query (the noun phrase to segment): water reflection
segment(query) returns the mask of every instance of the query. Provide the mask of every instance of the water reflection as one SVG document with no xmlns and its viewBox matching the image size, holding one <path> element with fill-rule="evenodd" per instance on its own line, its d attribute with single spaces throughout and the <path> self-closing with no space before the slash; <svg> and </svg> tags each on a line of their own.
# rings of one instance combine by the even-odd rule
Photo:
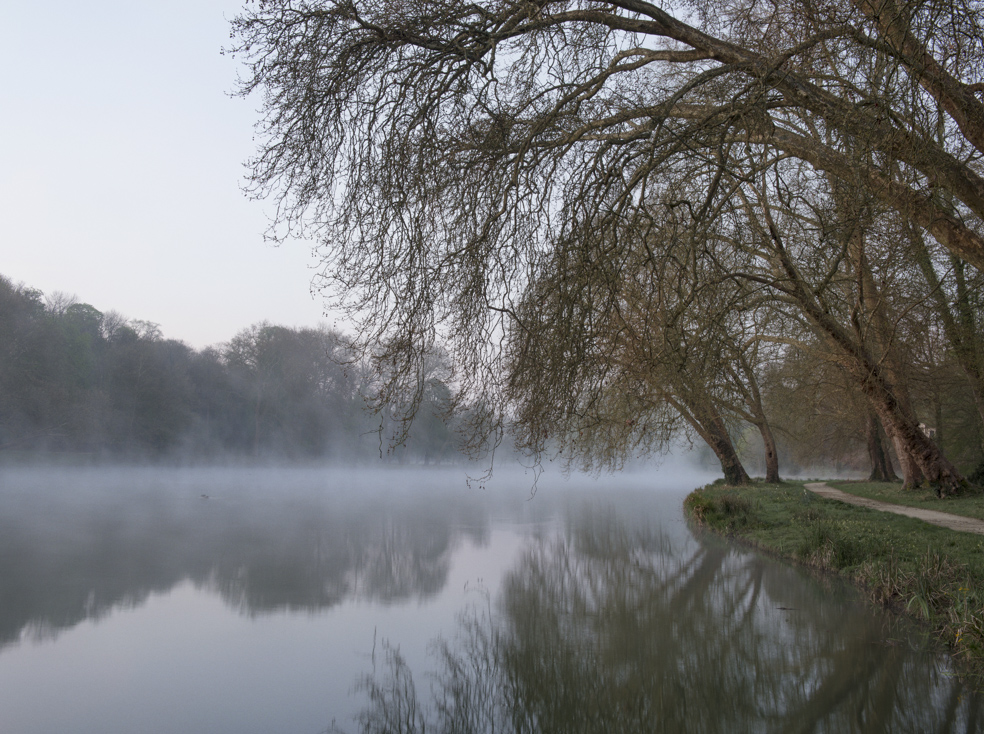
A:
<svg viewBox="0 0 984 734">
<path fill-rule="evenodd" d="M 917 650 L 921 642 L 883 616 L 867 613 L 833 587 L 804 582 L 799 572 L 709 539 L 682 547 L 655 530 L 630 530 L 612 514 L 593 511 L 579 516 L 560 537 L 544 537 L 531 542 L 516 567 L 508 574 L 496 603 L 473 609 L 462 617 L 456 638 L 435 643 L 439 671 L 433 681 L 433 699 L 420 689 L 397 647 L 389 648 L 376 673 L 362 682 L 369 701 L 359 721 L 365 734 L 404 732 L 632 732 L 654 730 L 673 732 L 977 732 L 981 724 L 981 700 L 943 669 L 940 659 Z"/>
<path fill-rule="evenodd" d="M 655 491 L 648 478 L 627 491 L 627 481 L 539 490 L 534 502 L 521 479 L 511 491 L 466 492 L 459 476 L 280 471 L 35 473 L 0 470 L 0 627 L 1 729 L 15 731 L 152 731 L 160 701 L 179 701 L 189 731 L 316 731 L 333 720 L 347 726 L 361 701 L 348 699 L 351 681 L 364 669 L 374 631 L 405 647 L 377 654 L 360 725 L 365 732 L 617 731 L 978 731 L 982 705 L 906 632 L 797 571 L 709 539 L 695 540 L 679 517 L 683 491 Z M 435 645 L 437 678 L 423 676 L 424 640 L 453 628 L 453 614 L 475 596 L 474 587 L 489 595 L 463 617 L 455 635 Z M 56 644 L 10 644 L 33 634 L 46 636 L 104 615 L 105 621 L 60 636 Z M 130 614 L 107 615 L 119 606 L 140 606 Z"/>
<path fill-rule="evenodd" d="M 153 593 L 167 592 L 186 580 L 220 594 L 227 603 L 249 616 L 282 610 L 319 611 L 351 599 L 387 604 L 431 598 L 443 589 L 454 550 L 465 538 L 482 545 L 490 532 L 488 512 L 474 496 L 459 492 L 452 494 L 425 483 L 410 492 L 380 491 L 380 482 L 367 488 L 346 486 L 336 473 L 328 486 L 325 473 L 265 475 L 261 473 L 231 472 L 191 479 L 179 473 L 160 474 L 152 481 L 147 472 L 81 475 L 68 482 L 65 477 L 5 471 L 0 498 L 0 647 L 27 636 L 47 637 L 87 619 L 101 617 L 114 608 L 139 606 Z"/>
</svg>

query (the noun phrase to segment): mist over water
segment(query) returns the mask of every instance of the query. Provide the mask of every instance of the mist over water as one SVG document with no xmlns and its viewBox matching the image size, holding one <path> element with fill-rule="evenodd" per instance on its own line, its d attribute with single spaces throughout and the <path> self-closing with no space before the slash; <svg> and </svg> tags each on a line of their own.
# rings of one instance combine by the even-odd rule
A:
<svg viewBox="0 0 984 734">
<path fill-rule="evenodd" d="M 598 731 L 619 721 L 664 721 L 667 731 L 767 730 L 810 709 L 820 731 L 831 731 L 853 711 L 868 711 L 854 731 L 890 721 L 897 731 L 943 730 L 935 711 L 949 711 L 954 726 L 972 723 L 980 705 L 946 674 L 947 664 L 915 636 L 857 603 L 853 594 L 746 551 L 691 535 L 679 509 L 686 492 L 712 478 L 671 462 L 661 470 L 565 479 L 549 471 L 535 481 L 530 471 L 497 469 L 490 481 L 469 483 L 461 469 L 350 470 L 317 468 L 163 469 L 158 468 L 0 469 L 0 732 L 298 732 L 384 730 L 367 693 L 385 692 L 397 658 L 416 682 L 418 711 L 428 711 L 433 681 L 465 683 L 446 663 L 453 658 L 509 673 L 510 686 L 488 687 L 525 702 L 515 730 Z M 478 731 L 501 730 L 506 698 L 458 702 Z M 722 692 L 750 703 L 694 713 Z M 607 707 L 583 708 L 602 689 Z M 483 630 L 495 630 L 498 647 L 491 647 Z M 750 726 L 725 726 L 736 715 Z"/>
</svg>

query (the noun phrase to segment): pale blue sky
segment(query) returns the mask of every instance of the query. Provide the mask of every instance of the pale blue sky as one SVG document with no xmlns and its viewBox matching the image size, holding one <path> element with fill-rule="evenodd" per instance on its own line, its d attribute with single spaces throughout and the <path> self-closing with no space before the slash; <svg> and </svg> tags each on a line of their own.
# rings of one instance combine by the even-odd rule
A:
<svg viewBox="0 0 984 734">
<path fill-rule="evenodd" d="M 236 331 L 262 319 L 291 326 L 312 326 L 323 321 L 321 298 L 310 295 L 311 268 L 317 265 L 309 243 L 294 243 L 276 248 L 262 241 L 270 205 L 247 200 L 241 191 L 244 161 L 254 150 L 252 139 L 257 103 L 229 97 L 238 71 L 237 62 L 219 52 L 229 41 L 228 20 L 239 11 L 239 0 L 173 0 L 168 3 L 58 0 L 44 3 L 9 3 L 0 26 L 0 67 L 5 71 L 0 97 L 0 274 L 48 292 L 66 291 L 102 310 L 117 310 L 127 316 L 159 323 L 166 337 L 180 339 L 197 348 L 229 339 Z"/>
</svg>

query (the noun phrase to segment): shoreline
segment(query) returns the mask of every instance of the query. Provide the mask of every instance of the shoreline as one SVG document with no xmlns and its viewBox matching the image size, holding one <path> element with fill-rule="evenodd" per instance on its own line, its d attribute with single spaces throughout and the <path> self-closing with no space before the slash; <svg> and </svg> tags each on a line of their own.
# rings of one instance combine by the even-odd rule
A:
<svg viewBox="0 0 984 734">
<path fill-rule="evenodd" d="M 741 488 L 717 483 L 695 489 L 684 499 L 684 515 L 691 524 L 778 558 L 844 578 L 859 589 L 868 602 L 925 625 L 933 637 L 951 657 L 957 674 L 979 692 L 984 692 L 984 536 L 935 526 L 908 516 L 825 498 L 806 489 L 806 481 L 789 481 L 777 485 L 757 482 Z"/>
</svg>

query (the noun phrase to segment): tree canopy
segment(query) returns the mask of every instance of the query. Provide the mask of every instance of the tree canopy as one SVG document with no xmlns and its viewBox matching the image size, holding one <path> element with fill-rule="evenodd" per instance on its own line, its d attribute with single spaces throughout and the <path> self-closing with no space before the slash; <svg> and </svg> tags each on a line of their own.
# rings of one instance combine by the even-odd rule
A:
<svg viewBox="0 0 984 734">
<path fill-rule="evenodd" d="M 459 387 L 498 417 L 479 426 L 495 441 L 506 417 L 522 416 L 524 443 L 536 453 L 557 440 L 577 456 L 616 462 L 635 447 L 660 448 L 677 417 L 712 446 L 728 473 L 730 424 L 749 420 L 768 428 L 758 383 L 765 364 L 789 350 L 823 349 L 873 412 L 893 445 L 909 484 L 927 480 L 946 493 L 962 484 L 962 476 L 921 426 L 912 392 L 913 310 L 935 301 L 934 325 L 966 376 L 984 420 L 978 278 L 984 265 L 984 125 L 981 3 L 937 0 L 733 0 L 662 7 L 644 1 L 508 0 L 453 1 L 259 0 L 233 21 L 233 51 L 247 64 L 240 93 L 263 95 L 259 152 L 250 163 L 253 191 L 277 200 L 275 236 L 299 232 L 320 239 L 325 291 L 360 321 L 358 344 L 388 366 L 392 381 L 423 378 L 426 355 L 440 342 L 448 353 Z"/>
</svg>

